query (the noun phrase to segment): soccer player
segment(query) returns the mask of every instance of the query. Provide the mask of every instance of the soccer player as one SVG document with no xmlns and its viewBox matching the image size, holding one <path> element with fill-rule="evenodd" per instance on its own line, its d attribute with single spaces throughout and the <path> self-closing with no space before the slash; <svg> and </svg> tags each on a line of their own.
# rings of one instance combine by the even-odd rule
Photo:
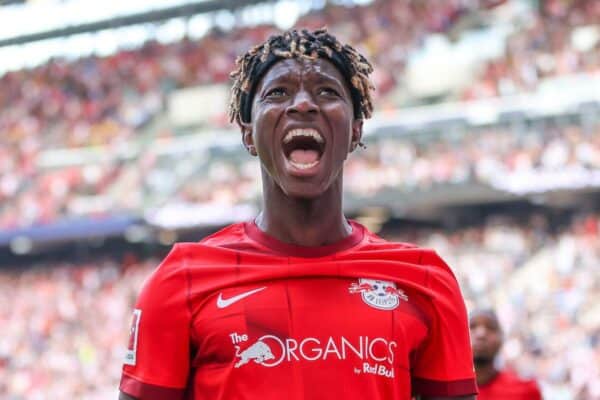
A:
<svg viewBox="0 0 600 400">
<path fill-rule="evenodd" d="M 324 29 L 311 32 L 292 30 L 272 37 L 237 59 L 230 109 L 231 119 L 239 124 L 245 149 L 260 160 L 263 190 L 263 209 L 254 221 L 234 224 L 196 243 L 178 243 L 145 284 L 136 305 L 120 388 L 122 399 L 211 399 L 284 399 L 407 400 L 414 396 L 424 399 L 473 399 L 476 389 L 466 311 L 456 279 L 444 261 L 432 250 L 383 240 L 358 223 L 346 219 L 342 210 L 342 174 L 345 159 L 361 144 L 362 122 L 372 114 L 370 63 L 351 46 L 341 43 Z"/>
<path fill-rule="evenodd" d="M 495 365 L 495 360 L 503 342 L 503 334 L 497 316 L 493 310 L 477 310 L 471 313 L 470 320 L 471 337 L 479 394 L 477 398 L 481 400 L 541 400 L 542 396 L 539 388 L 534 380 L 522 380 L 515 374 L 506 370 L 499 371 Z"/>
</svg>

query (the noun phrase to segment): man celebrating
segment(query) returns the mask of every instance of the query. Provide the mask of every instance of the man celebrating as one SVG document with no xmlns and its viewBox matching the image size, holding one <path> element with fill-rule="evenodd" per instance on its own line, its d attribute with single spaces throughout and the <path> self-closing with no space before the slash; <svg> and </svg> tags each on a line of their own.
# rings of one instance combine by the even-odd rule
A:
<svg viewBox="0 0 600 400">
<path fill-rule="evenodd" d="M 292 30 L 272 37 L 237 60 L 230 109 L 231 119 L 239 124 L 245 149 L 260 160 L 263 186 L 263 210 L 253 222 L 234 224 L 196 243 L 178 243 L 145 284 L 137 303 L 120 387 L 122 399 L 262 399 L 338 399 L 407 400 L 414 396 L 424 399 L 473 399 L 476 389 L 465 307 L 454 275 L 435 252 L 407 244 L 386 242 L 356 222 L 347 220 L 342 213 L 343 162 L 361 143 L 362 121 L 372 114 L 370 63 L 351 46 L 342 44 L 324 29 L 312 32 Z"/>
<path fill-rule="evenodd" d="M 495 312 L 491 310 L 478 310 L 471 313 L 470 323 L 472 346 L 479 390 L 478 400 L 542 400 L 540 391 L 535 381 L 523 380 L 513 373 L 508 371 L 499 371 L 495 365 L 496 357 L 502 345 L 502 332 Z"/>
</svg>

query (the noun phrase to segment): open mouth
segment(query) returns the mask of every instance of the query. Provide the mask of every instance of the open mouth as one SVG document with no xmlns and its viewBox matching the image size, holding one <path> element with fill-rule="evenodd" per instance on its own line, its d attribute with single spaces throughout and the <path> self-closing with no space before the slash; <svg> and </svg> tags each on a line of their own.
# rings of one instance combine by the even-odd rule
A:
<svg viewBox="0 0 600 400">
<path fill-rule="evenodd" d="M 293 129 L 286 134 L 283 140 L 283 149 L 285 156 L 293 167 L 302 170 L 312 168 L 318 164 L 325 149 L 325 141 L 319 132 L 314 129 Z"/>
</svg>

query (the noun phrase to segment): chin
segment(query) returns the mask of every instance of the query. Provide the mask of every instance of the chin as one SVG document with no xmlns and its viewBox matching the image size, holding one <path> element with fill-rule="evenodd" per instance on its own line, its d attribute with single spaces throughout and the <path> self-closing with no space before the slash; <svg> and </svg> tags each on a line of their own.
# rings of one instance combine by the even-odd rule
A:
<svg viewBox="0 0 600 400">
<path fill-rule="evenodd" d="M 474 363 L 476 366 L 481 365 L 486 365 L 494 362 L 494 357 L 490 357 L 485 355 L 478 355 L 473 357 L 475 358 L 473 359 Z"/>
</svg>

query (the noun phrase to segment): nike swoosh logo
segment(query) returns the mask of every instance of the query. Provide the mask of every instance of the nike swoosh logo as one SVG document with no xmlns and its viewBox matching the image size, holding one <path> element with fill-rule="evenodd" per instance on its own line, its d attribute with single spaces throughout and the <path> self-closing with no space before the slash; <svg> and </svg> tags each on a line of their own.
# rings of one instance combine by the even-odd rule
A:
<svg viewBox="0 0 600 400">
<path fill-rule="evenodd" d="M 266 289 L 266 287 L 262 287 L 246 292 L 242 293 L 233 297 L 227 299 L 223 299 L 222 297 L 222 293 L 219 293 L 219 295 L 216 303 L 218 308 L 225 308 L 249 296 L 265 289 Z"/>
</svg>

